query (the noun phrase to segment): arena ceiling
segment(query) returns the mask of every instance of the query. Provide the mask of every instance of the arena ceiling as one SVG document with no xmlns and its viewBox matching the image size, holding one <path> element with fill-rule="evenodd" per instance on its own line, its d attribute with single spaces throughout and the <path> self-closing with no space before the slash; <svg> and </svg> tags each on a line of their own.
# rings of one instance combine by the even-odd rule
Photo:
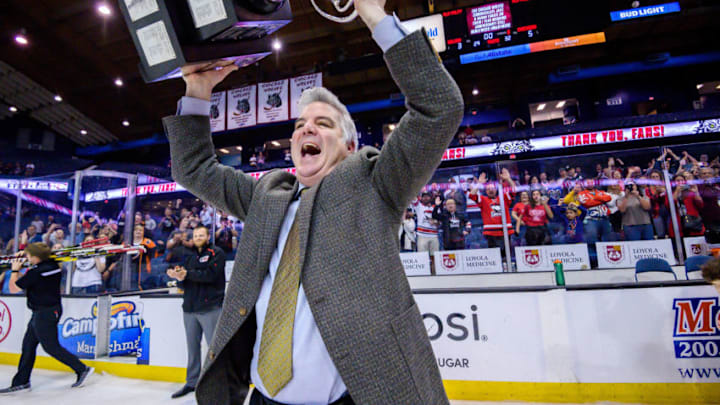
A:
<svg viewBox="0 0 720 405">
<path fill-rule="evenodd" d="M 60 132 L 82 145 L 143 138 L 162 132 L 160 118 L 174 112 L 177 100 L 185 88 L 180 79 L 151 84 L 144 83 L 137 70 L 138 56 L 115 2 L 109 1 L 113 14 L 109 17 L 98 15 L 96 1 L 52 0 L 4 0 L 0 5 L 0 28 L 3 44 L 0 48 L 0 61 L 47 91 L 47 95 L 60 94 L 70 114 L 81 116 L 98 125 L 85 134 L 74 133 L 78 126 Z M 474 64 L 455 68 L 453 72 L 465 95 L 467 104 L 492 105 L 507 103 L 520 95 L 549 91 L 548 75 L 563 66 L 607 64 L 622 61 L 636 61 L 656 52 L 669 52 L 676 55 L 718 50 L 717 23 L 720 19 L 720 9 L 711 1 L 681 1 L 684 13 L 612 25 L 605 31 L 608 43 L 541 54 Z M 348 68 L 358 66 L 360 57 L 365 62 L 374 60 L 367 55 L 378 54 L 379 50 L 360 21 L 345 25 L 330 22 L 317 15 L 307 0 L 291 0 L 294 20 L 275 35 L 284 44 L 281 51 L 262 60 L 259 64 L 234 73 L 219 89 L 239 87 L 245 84 L 278 79 L 321 70 L 325 72 L 324 83 L 347 103 L 385 99 L 398 91 L 384 66 L 378 66 L 347 72 Z M 427 14 L 427 0 L 388 0 L 387 9 L 396 12 L 402 20 Z M 483 0 L 435 0 L 435 13 L 481 3 Z M 31 43 L 26 47 L 17 46 L 12 39 L 23 28 Z M 612 9 L 630 9 L 630 1 L 612 0 Z M 0 91 L 0 102 L 11 105 L 13 93 Z M 49 100 L 45 105 L 39 102 L 31 109 L 56 109 Z M 6 109 L 0 113 L 0 119 L 13 119 Z M 0 70 L 0 85 L 7 76 L 9 72 Z M 123 87 L 114 85 L 115 78 L 122 78 Z M 481 92 L 476 96 L 470 95 L 475 86 Z M 127 127 L 122 124 L 125 119 L 131 124 Z"/>
</svg>

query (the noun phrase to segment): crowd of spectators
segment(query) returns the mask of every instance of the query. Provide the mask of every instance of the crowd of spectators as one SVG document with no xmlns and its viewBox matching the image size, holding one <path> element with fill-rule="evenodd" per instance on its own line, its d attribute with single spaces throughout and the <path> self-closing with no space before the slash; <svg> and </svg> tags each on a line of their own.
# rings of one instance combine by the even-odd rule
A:
<svg viewBox="0 0 720 405">
<path fill-rule="evenodd" d="M 192 234 L 195 227 L 202 225 L 212 230 L 215 221 L 215 245 L 226 253 L 229 259 L 233 257 L 242 228 L 242 223 L 235 218 L 218 211 L 213 218 L 213 211 L 208 205 L 183 207 L 179 209 L 167 208 L 161 214 L 136 212 L 133 223 L 132 241 L 126 241 L 124 237 L 125 227 L 128 223 L 125 213 L 121 212 L 116 218 L 102 218 L 99 213 L 84 213 L 76 225 L 75 241 L 71 240 L 68 224 L 59 222 L 53 214 L 43 217 L 36 215 L 28 226 L 20 232 L 18 240 L 20 251 L 29 243 L 45 242 L 54 250 L 75 246 L 85 241 L 107 238 L 110 244 L 142 246 L 146 249 L 143 253 L 126 255 L 122 254 L 81 258 L 73 263 L 67 262 L 62 264 L 66 276 L 73 267 L 71 285 L 73 294 L 94 294 L 122 290 L 123 257 L 127 256 L 130 262 L 130 289 L 143 290 L 166 287 L 170 280 L 165 273 L 168 267 L 183 264 L 186 257 L 192 253 Z M 0 283 L 3 293 L 8 293 L 7 281 L 9 277 L 6 271 L 0 271 Z M 15 240 L 11 239 L 2 245 L 3 254 L 12 254 Z M 180 206 L 179 199 L 171 205 Z"/>
<path fill-rule="evenodd" d="M 580 243 L 587 243 L 593 256 L 596 241 L 629 241 L 661 239 L 675 236 L 675 228 L 671 221 L 670 193 L 674 202 L 679 236 L 709 236 L 720 238 L 720 157 L 711 158 L 705 153 L 696 158 L 684 151 L 678 155 L 669 148 L 663 148 L 662 154 L 647 161 L 624 162 L 621 158 L 610 157 L 591 166 L 567 165 L 554 169 L 532 171 L 522 169 L 523 163 L 508 165 L 500 170 L 499 180 L 491 180 L 489 171 L 453 176 L 443 183 L 436 182 L 428 185 L 408 209 L 399 230 L 400 247 L 404 251 L 428 251 L 504 247 L 502 212 L 504 204 L 505 225 L 511 246 Z M 672 189 L 668 192 L 665 176 L 667 171 Z"/>
<path fill-rule="evenodd" d="M 10 162 L 4 163 L 0 161 L 0 175 L 9 176 L 28 177 L 32 177 L 35 173 L 35 164 L 32 162 L 20 163 L 22 162 Z"/>
<path fill-rule="evenodd" d="M 696 158 L 686 152 L 678 154 L 665 147 L 661 155 L 644 162 L 610 157 L 591 166 L 568 165 L 552 168 L 548 165 L 535 170 L 523 170 L 523 162 L 503 166 L 496 179 L 494 171 L 479 166 L 473 174 L 455 175 L 443 182 L 430 183 L 407 209 L 398 233 L 401 251 L 430 251 L 505 247 L 505 230 L 511 246 L 580 243 L 587 243 L 592 253 L 596 241 L 647 240 L 674 237 L 676 228 L 684 236 L 710 235 L 720 240 L 720 158 L 701 154 Z M 214 230 L 214 244 L 233 259 L 243 224 L 235 218 L 204 205 L 183 204 L 182 200 L 167 202 L 164 212 L 135 212 L 131 241 L 123 240 L 127 220 L 124 212 L 113 218 L 102 217 L 99 212 L 83 214 L 76 225 L 75 239 L 71 241 L 68 218 L 24 212 L 27 221 L 18 238 L 20 250 L 30 243 L 43 241 L 55 249 L 79 245 L 83 241 L 106 238 L 113 244 L 143 245 L 146 253 L 86 258 L 62 265 L 67 269 L 74 267 L 71 282 L 73 294 L 90 294 L 122 290 L 123 257 L 130 257 L 130 288 L 144 290 L 167 286 L 166 268 L 183 263 L 192 250 L 192 230 L 200 224 Z M 0 253 L 12 254 L 15 241 L 11 238 L 0 243 Z M 2 219 L 10 221 L 14 216 L 13 206 L 2 211 Z M 675 202 L 676 226 L 671 223 L 670 195 Z M 7 294 L 7 274 L 0 271 L 0 285 Z M 666 172 L 670 175 L 671 191 L 667 191 Z"/>
</svg>

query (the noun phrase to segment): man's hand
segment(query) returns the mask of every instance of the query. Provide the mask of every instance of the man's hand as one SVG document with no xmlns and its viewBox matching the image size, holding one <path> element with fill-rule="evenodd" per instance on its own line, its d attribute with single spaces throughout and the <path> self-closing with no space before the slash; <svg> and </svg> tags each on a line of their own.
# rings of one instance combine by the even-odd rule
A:
<svg viewBox="0 0 720 405">
<path fill-rule="evenodd" d="M 179 281 L 184 281 L 184 279 L 185 279 L 188 271 L 181 266 L 177 266 L 179 267 L 176 267 L 176 271 L 175 273 L 177 277 L 175 278 Z"/>
<path fill-rule="evenodd" d="M 369 29 L 373 31 L 375 27 L 387 14 L 384 8 L 387 0 L 354 0 L 354 5 L 357 12 L 360 17 Z"/>
<path fill-rule="evenodd" d="M 19 271 L 22 267 L 25 261 L 24 252 L 20 251 L 12 260 L 11 258 L 11 270 L 14 271 Z"/>
<path fill-rule="evenodd" d="M 485 172 L 481 172 L 479 176 L 478 181 L 480 184 L 484 184 L 487 183 L 487 175 Z"/>
<path fill-rule="evenodd" d="M 232 61 L 226 60 L 222 60 L 210 63 L 202 63 L 183 66 L 182 71 L 183 78 L 186 83 L 186 96 L 210 101 L 212 91 L 215 86 L 226 78 L 232 72 L 239 69 Z"/>
<path fill-rule="evenodd" d="M 506 168 L 502 168 L 500 176 L 501 180 L 508 181 L 510 180 L 510 173 L 508 169 Z"/>
</svg>

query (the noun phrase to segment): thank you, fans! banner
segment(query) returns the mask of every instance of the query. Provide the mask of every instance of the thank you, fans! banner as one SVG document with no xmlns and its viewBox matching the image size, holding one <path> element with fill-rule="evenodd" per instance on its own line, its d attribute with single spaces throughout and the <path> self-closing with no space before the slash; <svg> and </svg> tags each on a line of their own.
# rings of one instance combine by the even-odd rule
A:
<svg viewBox="0 0 720 405">
<path fill-rule="evenodd" d="M 226 92 L 221 92 L 217 93 L 212 93 L 211 100 L 210 118 L 211 128 L 211 132 L 218 132 L 225 131 L 226 127 Z"/>
</svg>

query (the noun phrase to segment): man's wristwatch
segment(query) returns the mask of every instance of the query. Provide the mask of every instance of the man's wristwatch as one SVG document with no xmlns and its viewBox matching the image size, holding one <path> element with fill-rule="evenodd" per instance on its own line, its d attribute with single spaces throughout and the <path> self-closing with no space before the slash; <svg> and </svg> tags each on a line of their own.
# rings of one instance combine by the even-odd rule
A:
<svg viewBox="0 0 720 405">
<path fill-rule="evenodd" d="M 19 270 L 11 270 L 11 273 L 19 273 Z"/>
</svg>

